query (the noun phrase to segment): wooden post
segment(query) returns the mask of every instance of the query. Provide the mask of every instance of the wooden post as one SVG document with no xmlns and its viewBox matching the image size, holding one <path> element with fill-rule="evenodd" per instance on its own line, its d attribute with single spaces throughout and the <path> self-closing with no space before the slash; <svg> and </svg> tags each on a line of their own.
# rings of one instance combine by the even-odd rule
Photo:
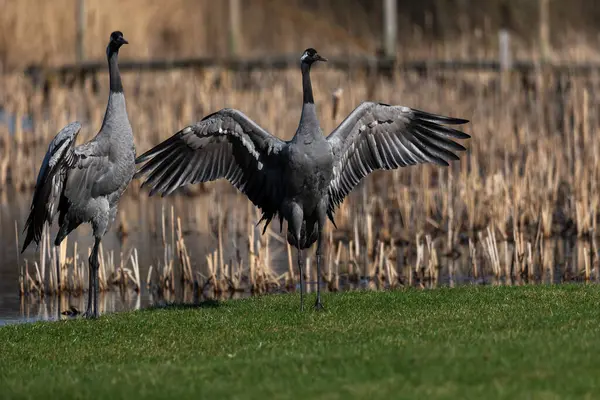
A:
<svg viewBox="0 0 600 400">
<path fill-rule="evenodd" d="M 340 103 L 342 98 L 343 90 L 341 87 L 339 87 L 333 91 L 332 96 L 332 122 L 336 122 L 337 117 L 340 107 Z"/>
<path fill-rule="evenodd" d="M 85 57 L 85 51 L 84 42 L 85 38 L 86 18 L 86 7 L 85 0 L 77 0 L 76 21 L 77 21 L 76 32 L 76 61 L 78 64 L 84 61 Z"/>
<path fill-rule="evenodd" d="M 513 66 L 513 62 L 510 47 L 510 34 L 508 30 L 509 29 L 501 28 L 498 33 L 499 47 L 499 57 L 500 75 L 501 91 L 503 94 L 507 93 L 507 89 L 509 88 L 510 76 L 510 72 Z"/>
<path fill-rule="evenodd" d="M 539 4 L 539 35 L 541 54 L 542 61 L 546 61 L 549 55 L 550 51 L 550 39 L 549 16 L 549 0 L 538 0 Z"/>
<path fill-rule="evenodd" d="M 499 58 L 501 93 L 506 94 L 509 87 L 510 77 L 510 72 L 513 67 L 513 59 L 511 51 L 510 34 L 513 25 L 511 7 L 509 4 L 509 0 L 506 0 L 500 3 L 500 13 L 501 19 L 500 28 L 498 32 Z"/>
<path fill-rule="evenodd" d="M 503 72 L 508 71 L 512 69 L 513 63 L 510 46 L 510 34 L 508 30 L 504 28 L 501 28 L 498 33 L 499 45 L 499 58 L 500 70 Z"/>
<path fill-rule="evenodd" d="M 397 0 L 383 0 L 383 17 L 384 21 L 383 42 L 383 47 L 385 58 L 395 59 L 396 57 L 397 26 Z"/>
<path fill-rule="evenodd" d="M 229 0 L 229 52 L 231 56 L 235 56 L 239 55 L 240 39 L 241 10 L 240 9 L 240 0 Z"/>
</svg>

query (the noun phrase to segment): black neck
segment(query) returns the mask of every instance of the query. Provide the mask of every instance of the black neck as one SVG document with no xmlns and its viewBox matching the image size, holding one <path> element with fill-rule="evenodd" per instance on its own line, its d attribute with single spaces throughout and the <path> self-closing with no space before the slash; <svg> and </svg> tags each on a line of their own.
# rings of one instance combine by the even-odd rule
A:
<svg viewBox="0 0 600 400">
<path fill-rule="evenodd" d="M 110 90 L 112 92 L 123 92 L 123 88 L 119 69 L 118 64 L 118 49 L 113 49 L 109 46 L 107 50 L 107 55 L 109 68 Z"/>
<path fill-rule="evenodd" d="M 311 81 L 310 74 L 310 64 L 302 62 L 301 67 L 302 74 L 303 96 L 303 103 L 309 103 L 314 104 L 314 100 Z"/>
</svg>

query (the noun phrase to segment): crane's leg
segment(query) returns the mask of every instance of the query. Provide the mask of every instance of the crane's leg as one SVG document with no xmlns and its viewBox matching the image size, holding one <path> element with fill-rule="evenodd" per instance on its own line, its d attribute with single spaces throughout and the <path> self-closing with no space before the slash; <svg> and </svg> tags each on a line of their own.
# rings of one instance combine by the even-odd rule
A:
<svg viewBox="0 0 600 400">
<path fill-rule="evenodd" d="M 302 243 L 303 210 L 297 203 L 291 203 L 291 217 L 288 221 L 288 230 L 294 235 L 295 239 L 295 244 L 297 248 L 298 252 L 298 266 L 300 277 L 300 289 L 301 305 L 300 310 L 303 311 L 304 309 L 304 287 L 303 264 L 304 260 L 303 258 Z"/>
<path fill-rule="evenodd" d="M 315 306 L 315 310 L 323 310 L 324 307 L 321 301 L 320 285 L 321 273 L 321 267 L 322 245 L 322 241 L 321 226 L 319 223 L 318 232 L 317 247 L 316 252 L 317 274 L 317 296 Z"/>
<path fill-rule="evenodd" d="M 83 317 L 87 318 L 91 317 L 92 313 L 92 300 L 94 285 L 93 281 L 92 264 L 93 250 L 91 255 L 89 259 L 88 278 L 88 294 L 87 305 L 85 313 L 84 312 Z"/>
<path fill-rule="evenodd" d="M 304 291 L 304 287 L 303 268 L 303 252 L 300 248 L 300 246 L 298 246 L 298 267 L 299 271 L 300 287 L 300 291 L 301 303 L 300 310 L 303 311 L 304 309 L 303 295 Z"/>
<path fill-rule="evenodd" d="M 60 320 L 61 318 L 62 313 L 61 309 L 62 299 L 62 293 L 60 272 L 60 264 L 59 257 L 56 257 L 56 261 L 57 283 L 57 298 L 58 302 L 57 313 L 57 320 Z M 57 248 L 57 253 L 55 254 L 58 254 L 58 250 Z"/>
<path fill-rule="evenodd" d="M 86 318 L 94 318 L 98 316 L 97 303 L 97 298 L 99 289 L 98 280 L 98 272 L 99 266 L 98 251 L 100 242 L 100 238 L 96 238 L 95 243 L 89 258 L 88 289 L 88 299 L 86 312 L 82 315 Z"/>
<path fill-rule="evenodd" d="M 93 310 L 94 308 L 93 315 L 94 319 L 99 317 L 98 301 L 99 297 L 99 280 L 98 276 L 99 266 L 99 253 L 98 255 L 99 250 L 100 238 L 95 238 L 94 251 L 95 258 L 94 269 L 94 285 Z"/>
</svg>

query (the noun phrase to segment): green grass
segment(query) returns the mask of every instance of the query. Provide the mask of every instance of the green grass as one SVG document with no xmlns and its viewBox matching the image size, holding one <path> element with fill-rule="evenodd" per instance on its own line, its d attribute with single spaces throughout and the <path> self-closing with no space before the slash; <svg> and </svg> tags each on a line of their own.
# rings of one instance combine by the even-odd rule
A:
<svg viewBox="0 0 600 400">
<path fill-rule="evenodd" d="M 96 321 L 79 320 L 0 327 L 0 397 L 75 398 L 241 398 L 363 399 L 418 398 L 575 398 L 598 396 L 600 392 L 600 287 L 584 285 L 441 289 L 428 291 L 358 292 L 325 295 L 326 312 L 298 312 L 298 295 L 277 295 L 207 304 L 203 307 L 172 307 L 105 316 Z"/>
</svg>

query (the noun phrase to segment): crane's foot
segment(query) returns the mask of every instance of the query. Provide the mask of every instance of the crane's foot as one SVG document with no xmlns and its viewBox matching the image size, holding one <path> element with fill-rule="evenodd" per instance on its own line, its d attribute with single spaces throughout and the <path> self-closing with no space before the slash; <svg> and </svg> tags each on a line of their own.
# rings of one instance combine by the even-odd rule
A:
<svg viewBox="0 0 600 400">
<path fill-rule="evenodd" d="M 319 298 L 318 298 L 314 306 L 315 311 L 324 311 L 325 309 L 323 304 Z"/>
<path fill-rule="evenodd" d="M 96 312 L 95 314 L 91 308 L 88 308 L 82 315 L 83 318 L 88 319 L 93 319 L 97 318 Z"/>
</svg>

